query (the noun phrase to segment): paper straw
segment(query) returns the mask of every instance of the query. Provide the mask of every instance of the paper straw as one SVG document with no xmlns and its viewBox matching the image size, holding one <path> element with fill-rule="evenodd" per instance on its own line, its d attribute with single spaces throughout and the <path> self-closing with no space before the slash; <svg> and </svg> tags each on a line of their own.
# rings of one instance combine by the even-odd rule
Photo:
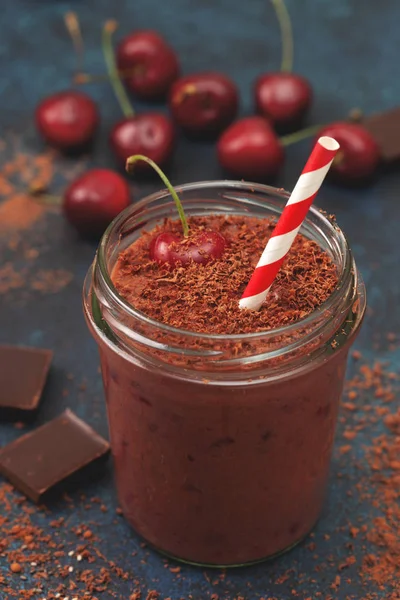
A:
<svg viewBox="0 0 400 600">
<path fill-rule="evenodd" d="M 285 207 L 256 267 L 254 272 L 239 302 L 239 306 L 243 309 L 258 310 L 265 300 L 272 284 L 288 252 L 327 173 L 340 146 L 336 140 L 330 137 L 324 136 L 319 138 Z"/>
</svg>

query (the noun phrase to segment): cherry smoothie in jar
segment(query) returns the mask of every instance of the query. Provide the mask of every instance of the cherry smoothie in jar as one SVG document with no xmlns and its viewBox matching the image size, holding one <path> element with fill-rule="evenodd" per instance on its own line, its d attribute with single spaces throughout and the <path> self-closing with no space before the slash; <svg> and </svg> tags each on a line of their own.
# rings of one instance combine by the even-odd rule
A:
<svg viewBox="0 0 400 600">
<path fill-rule="evenodd" d="M 231 181 L 191 183 L 177 188 L 192 232 L 218 232 L 226 242 L 222 255 L 203 264 L 161 264 L 151 259 L 151 248 L 158 233 L 181 236 L 181 226 L 169 192 L 163 191 L 148 197 L 122 212 L 106 231 L 85 282 L 84 309 L 88 325 L 99 346 L 118 493 L 124 515 L 138 533 L 160 551 L 181 560 L 206 565 L 242 565 L 270 558 L 292 547 L 309 533 L 319 516 L 324 499 L 334 435 L 348 352 L 365 312 L 365 289 L 347 242 L 337 225 L 312 207 L 260 311 L 239 310 L 239 300 L 289 195 L 268 186 Z"/>
</svg>

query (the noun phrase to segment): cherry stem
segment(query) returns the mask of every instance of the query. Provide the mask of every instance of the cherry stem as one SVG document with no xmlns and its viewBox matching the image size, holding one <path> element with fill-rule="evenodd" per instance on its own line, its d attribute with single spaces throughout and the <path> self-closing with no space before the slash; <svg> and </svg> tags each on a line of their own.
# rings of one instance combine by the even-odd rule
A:
<svg viewBox="0 0 400 600">
<path fill-rule="evenodd" d="M 284 0 L 271 0 L 273 5 L 280 28 L 281 33 L 282 47 L 281 72 L 291 72 L 293 68 L 293 36 L 291 19 L 285 4 Z"/>
<path fill-rule="evenodd" d="M 74 83 L 80 85 L 88 83 L 94 83 L 108 81 L 110 80 L 110 76 L 107 74 L 92 74 L 84 72 L 80 72 L 75 75 L 74 79 Z M 127 79 L 137 72 L 135 67 L 131 67 L 131 68 L 118 71 L 119 77 L 121 79 Z"/>
<path fill-rule="evenodd" d="M 134 168 L 134 164 L 139 161 L 144 161 L 152 167 L 158 174 L 164 183 L 166 187 L 170 193 L 175 203 L 182 225 L 184 237 L 187 237 L 189 232 L 189 228 L 185 213 L 180 199 L 176 191 L 165 174 L 154 161 L 147 157 L 143 155 L 133 155 L 128 158 L 126 162 L 126 169 L 128 173 L 133 172 Z"/>
<path fill-rule="evenodd" d="M 104 24 L 102 39 L 102 45 L 104 57 L 106 64 L 109 77 L 115 94 L 121 107 L 124 116 L 128 118 L 134 116 L 134 111 L 124 87 L 121 81 L 116 64 L 112 41 L 112 36 L 118 26 L 117 22 L 114 20 L 109 20 Z"/>
<path fill-rule="evenodd" d="M 339 150 L 333 160 L 332 166 L 337 167 L 343 163 L 345 159 L 345 156 L 342 150 Z"/>
<path fill-rule="evenodd" d="M 49 206 L 60 206 L 62 203 L 62 197 L 46 193 L 29 192 L 30 198 L 39 204 Z"/>
<path fill-rule="evenodd" d="M 356 123 L 360 123 L 363 119 L 363 111 L 359 108 L 355 108 L 351 109 L 348 115 L 348 119 L 352 122 Z"/>
<path fill-rule="evenodd" d="M 309 127 L 281 137 L 280 138 L 280 143 L 284 146 L 288 146 L 292 144 L 300 141 L 318 133 L 318 131 L 322 129 L 323 125 L 314 125 Z"/>
<path fill-rule="evenodd" d="M 77 73 L 83 71 L 84 63 L 84 44 L 79 22 L 77 15 L 73 12 L 67 12 L 64 17 L 65 25 L 70 36 L 73 44 L 76 55 L 76 69 Z"/>
</svg>

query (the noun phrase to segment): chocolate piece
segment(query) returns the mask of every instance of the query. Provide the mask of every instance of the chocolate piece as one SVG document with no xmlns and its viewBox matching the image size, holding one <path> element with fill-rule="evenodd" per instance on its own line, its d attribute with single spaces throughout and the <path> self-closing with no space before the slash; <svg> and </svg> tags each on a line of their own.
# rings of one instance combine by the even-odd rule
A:
<svg viewBox="0 0 400 600">
<path fill-rule="evenodd" d="M 364 128 L 370 132 L 379 146 L 381 152 L 382 160 L 386 162 L 392 162 L 400 159 L 400 107 L 399 107 L 380 113 L 374 114 L 369 117 L 364 118 L 361 122 Z"/>
<path fill-rule="evenodd" d="M 23 419 L 30 416 L 38 407 L 46 380 L 53 354 L 50 350 L 13 346 L 0 346 L 0 417 Z"/>
<path fill-rule="evenodd" d="M 0 450 L 0 472 L 19 490 L 36 502 L 42 499 L 44 495 L 55 488 L 58 484 L 75 475 L 85 467 L 94 463 L 108 456 L 110 449 L 109 443 L 100 436 L 90 427 L 68 409 L 63 414 L 35 430 L 21 437 Z"/>
</svg>

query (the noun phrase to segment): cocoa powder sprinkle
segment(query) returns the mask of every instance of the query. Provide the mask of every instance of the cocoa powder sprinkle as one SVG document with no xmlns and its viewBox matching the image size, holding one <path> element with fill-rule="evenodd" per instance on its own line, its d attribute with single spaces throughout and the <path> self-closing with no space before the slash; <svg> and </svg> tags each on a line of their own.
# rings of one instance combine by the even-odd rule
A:
<svg viewBox="0 0 400 600">
<path fill-rule="evenodd" d="M 292 323 L 307 316 L 331 295 L 338 282 L 337 269 L 329 255 L 314 242 L 301 235 L 297 236 L 272 286 L 267 301 L 258 312 L 239 309 L 238 302 L 250 278 L 275 225 L 273 221 L 254 217 L 212 215 L 214 216 L 189 218 L 189 225 L 192 233 L 209 230 L 217 231 L 226 238 L 228 245 L 221 259 L 212 260 L 204 265 L 193 263 L 186 266 L 161 265 L 149 258 L 149 246 L 152 239 L 161 232 L 181 233 L 180 221 L 168 220 L 148 233 L 143 231 L 140 238 L 121 254 L 112 276 L 114 284 L 120 295 L 137 309 L 154 319 L 180 329 L 192 330 L 199 333 L 234 334 L 263 331 Z"/>
</svg>

